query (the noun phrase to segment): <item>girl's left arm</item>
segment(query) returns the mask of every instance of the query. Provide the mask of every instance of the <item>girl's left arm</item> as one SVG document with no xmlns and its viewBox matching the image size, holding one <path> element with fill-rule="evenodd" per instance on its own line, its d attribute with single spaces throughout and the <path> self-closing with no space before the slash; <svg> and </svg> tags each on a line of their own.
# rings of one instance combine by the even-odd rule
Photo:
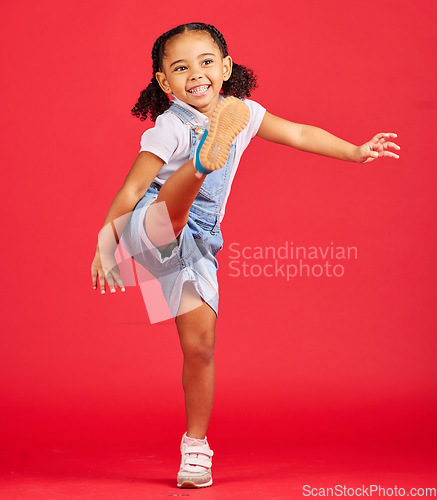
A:
<svg viewBox="0 0 437 500">
<path fill-rule="evenodd" d="M 387 140 L 398 136 L 394 133 L 378 133 L 369 141 L 361 146 L 356 146 L 341 139 L 320 128 L 309 125 L 294 123 L 266 112 L 257 134 L 260 137 L 272 142 L 290 146 L 300 150 L 317 154 L 342 160 L 361 163 L 367 163 L 384 156 L 388 157 L 399 158 L 399 155 L 387 150 L 388 148 L 401 149 L 398 145 Z"/>
</svg>

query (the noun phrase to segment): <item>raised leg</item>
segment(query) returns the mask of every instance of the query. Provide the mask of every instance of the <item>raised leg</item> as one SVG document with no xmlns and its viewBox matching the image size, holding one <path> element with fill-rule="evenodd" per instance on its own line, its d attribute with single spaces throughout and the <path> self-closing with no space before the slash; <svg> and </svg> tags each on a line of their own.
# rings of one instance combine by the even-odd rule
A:
<svg viewBox="0 0 437 500">
<path fill-rule="evenodd" d="M 187 424 L 187 435 L 194 438 L 203 439 L 206 434 L 212 410 L 214 394 L 214 354 L 216 314 L 203 300 L 201 306 L 186 313 L 180 314 L 176 317 L 176 324 L 184 357 L 182 381 L 185 395 L 185 404 Z M 186 301 L 190 303 L 197 294 L 197 300 L 201 300 L 191 282 L 186 282 L 183 291 L 183 299 L 181 303 L 181 309 Z"/>
<path fill-rule="evenodd" d="M 188 221 L 189 210 L 204 180 L 205 175 L 197 175 L 193 161 L 190 159 L 170 176 L 161 188 L 157 199 L 147 211 L 144 223 L 146 232 L 151 240 L 158 248 L 167 246 L 174 241 Z M 230 96 L 217 105 L 211 118 L 210 128 L 208 134 L 204 134 L 198 148 L 200 164 L 207 170 L 216 170 L 222 168 L 226 163 L 233 142 L 237 135 L 249 124 L 250 114 L 248 106 L 240 99 Z"/>
<path fill-rule="evenodd" d="M 188 220 L 189 210 L 199 191 L 206 176 L 205 175 L 197 174 L 192 159 L 190 159 L 170 176 L 161 188 L 156 201 L 152 203 L 150 207 L 147 211 L 144 223 L 146 232 L 150 240 L 158 247 L 163 247 L 175 240 L 182 230 Z"/>
</svg>

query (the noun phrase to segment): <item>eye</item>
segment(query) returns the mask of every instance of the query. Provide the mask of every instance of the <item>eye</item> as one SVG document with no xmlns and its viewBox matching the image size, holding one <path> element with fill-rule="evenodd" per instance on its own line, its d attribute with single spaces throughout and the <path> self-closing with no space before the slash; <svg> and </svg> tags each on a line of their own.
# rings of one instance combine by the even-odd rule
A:
<svg viewBox="0 0 437 500">
<path fill-rule="evenodd" d="M 186 66 L 177 66 L 179 67 L 175 68 L 175 71 L 181 71 L 187 69 Z"/>
<path fill-rule="evenodd" d="M 203 63 L 203 64 L 208 65 L 214 62 L 213 61 L 212 59 L 207 59 L 209 60 L 205 60 Z"/>
</svg>

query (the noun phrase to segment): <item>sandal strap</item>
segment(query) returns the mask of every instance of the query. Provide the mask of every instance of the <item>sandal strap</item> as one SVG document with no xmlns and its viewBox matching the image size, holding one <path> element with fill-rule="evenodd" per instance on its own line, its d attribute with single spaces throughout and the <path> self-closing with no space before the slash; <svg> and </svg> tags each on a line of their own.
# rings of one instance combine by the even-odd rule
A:
<svg viewBox="0 0 437 500">
<path fill-rule="evenodd" d="M 207 444 L 199 446 L 193 446 L 183 445 L 182 452 L 185 456 L 184 460 L 187 465 L 196 466 L 201 466 L 211 468 L 212 462 L 212 457 L 214 454 L 213 450 L 211 450 Z"/>
<path fill-rule="evenodd" d="M 197 446 L 190 446 L 186 445 L 183 451 L 187 454 L 203 454 L 212 457 L 214 453 L 207 445 Z"/>
<path fill-rule="evenodd" d="M 204 455 L 200 455 L 196 456 L 190 456 L 186 457 L 186 464 L 188 465 L 197 466 L 201 466 L 205 467 L 210 468 L 212 463 L 211 458 Z"/>
</svg>

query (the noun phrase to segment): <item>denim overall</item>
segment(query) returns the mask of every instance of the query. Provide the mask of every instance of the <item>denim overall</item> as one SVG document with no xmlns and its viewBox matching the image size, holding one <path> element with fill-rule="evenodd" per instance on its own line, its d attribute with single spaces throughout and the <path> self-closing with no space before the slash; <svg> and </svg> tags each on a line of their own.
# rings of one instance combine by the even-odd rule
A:
<svg viewBox="0 0 437 500">
<path fill-rule="evenodd" d="M 148 238 L 144 228 L 144 220 L 147 209 L 157 198 L 160 186 L 154 181 L 136 205 L 122 236 L 122 243 L 135 261 L 146 269 L 158 280 L 172 315 L 176 317 L 179 306 L 183 285 L 187 281 L 192 281 L 201 298 L 218 314 L 218 288 L 217 275 L 218 263 L 215 256 L 224 244 L 220 228 L 220 211 L 226 195 L 235 153 L 235 141 L 231 147 L 229 156 L 224 167 L 207 175 L 190 209 L 188 222 L 177 239 L 164 250 L 159 251 Z M 190 127 L 191 146 L 189 159 L 194 157 L 204 129 L 195 122 L 195 116 L 188 110 L 173 102 L 168 111 L 174 113 L 185 125 Z"/>
</svg>

